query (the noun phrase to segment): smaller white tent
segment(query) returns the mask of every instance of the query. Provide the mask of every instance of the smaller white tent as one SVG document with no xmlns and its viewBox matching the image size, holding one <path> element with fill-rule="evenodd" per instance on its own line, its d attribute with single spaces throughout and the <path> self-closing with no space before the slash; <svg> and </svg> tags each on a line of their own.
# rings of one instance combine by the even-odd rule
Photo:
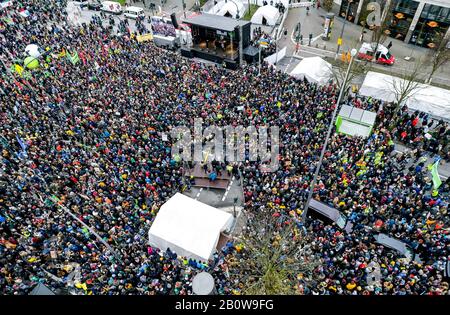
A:
<svg viewBox="0 0 450 315">
<path fill-rule="evenodd" d="M 224 16 L 231 15 L 232 18 L 237 18 L 237 14 L 239 13 L 239 17 L 241 18 L 245 15 L 246 9 L 245 5 L 239 0 L 228 1 L 222 0 L 224 1 L 220 1 L 206 13 Z"/>
<path fill-rule="evenodd" d="M 178 255 L 203 261 L 209 260 L 215 252 L 221 232 L 231 228 L 233 221 L 233 216 L 229 213 L 220 210 L 200 202 L 177 192 L 175 195 L 162 205 L 149 231 L 149 244 L 165 252 L 169 248 Z"/>
<path fill-rule="evenodd" d="M 260 7 L 253 15 L 251 19 L 251 22 L 255 24 L 274 25 L 275 25 L 279 18 L 280 14 L 277 8 L 274 7 L 270 5 L 265 5 L 267 6 Z"/>
<path fill-rule="evenodd" d="M 434 116 L 450 120 L 450 91 L 445 89 L 440 88 L 424 84 L 418 84 L 417 88 L 412 91 L 405 103 L 411 110 L 417 110 L 428 113 Z M 389 102 L 392 102 L 396 100 L 396 94 L 395 90 L 401 90 L 401 87 L 408 85 L 401 78 L 375 72 L 369 71 L 366 76 L 364 81 L 359 91 L 361 95 L 374 97 L 373 98 Z"/>
<path fill-rule="evenodd" d="M 291 71 L 290 75 L 300 79 L 306 78 L 309 82 L 314 82 L 320 85 L 324 85 L 328 83 L 332 76 L 332 68 L 331 64 L 319 57 L 308 57 L 310 58 L 305 58 Z"/>
</svg>

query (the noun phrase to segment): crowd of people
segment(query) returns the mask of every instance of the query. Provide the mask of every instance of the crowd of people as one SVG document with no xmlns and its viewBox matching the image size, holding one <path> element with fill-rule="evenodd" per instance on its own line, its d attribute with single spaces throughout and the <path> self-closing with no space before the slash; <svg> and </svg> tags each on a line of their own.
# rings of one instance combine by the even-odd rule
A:
<svg viewBox="0 0 450 315">
<path fill-rule="evenodd" d="M 448 294 L 448 282 L 444 270 L 450 256 L 450 243 L 448 210 L 450 183 L 448 179 L 437 189 L 433 189 L 430 172 L 422 159 L 427 150 L 445 153 L 448 144 L 449 126 L 443 122 L 428 126 L 431 120 L 419 113 L 397 115 L 396 129 L 390 130 L 394 113 L 388 103 L 357 97 L 346 100 L 362 108 L 378 112 L 376 125 L 369 139 L 333 134 L 326 153 L 313 197 L 345 213 L 355 227 L 349 234 L 328 222 L 313 221 L 306 226 L 300 219 L 338 94 L 335 85 L 320 86 L 295 79 L 264 64 L 259 77 L 257 65 L 249 65 L 234 71 L 185 59 L 176 53 L 157 48 L 151 42 L 139 43 L 128 36 L 116 36 L 100 21 L 81 27 L 67 24 L 64 11 L 66 1 L 24 0 L 0 12 L 4 27 L 0 29 L 0 56 L 2 67 L 0 98 L 0 130 L 2 150 L 0 174 L 0 294 L 28 294 L 37 283 L 43 283 L 53 290 L 71 289 L 80 294 L 192 294 L 191 278 L 202 269 L 213 273 L 219 294 L 240 294 L 245 285 L 231 280 L 228 273 L 238 267 L 246 248 L 231 241 L 208 263 L 190 260 L 164 249 L 147 246 L 147 232 L 161 205 L 183 187 L 183 164 L 171 157 L 171 141 L 163 141 L 160 134 L 170 134 L 171 128 L 182 125 L 193 127 L 193 119 L 202 117 L 204 125 L 276 125 L 280 127 L 279 170 L 264 174 L 257 162 L 245 161 L 233 167 L 233 174 L 242 174 L 246 213 L 253 213 L 270 204 L 274 212 L 294 220 L 307 232 L 311 254 L 319 263 L 306 283 L 299 281 L 298 292 L 305 294 Z M 40 67 L 26 77 L 10 70 L 13 63 L 24 59 L 24 48 L 31 43 L 39 45 L 46 53 L 40 59 Z M 420 255 L 422 262 L 406 259 L 396 252 L 375 243 L 372 236 L 374 231 L 388 234 L 407 243 Z M 416 143 L 413 151 L 406 153 L 395 152 L 393 139 Z M 426 127 L 435 129 L 435 139 L 443 142 L 441 148 L 418 135 Z M 77 51 L 81 62 L 70 63 L 64 52 Z M 27 8 L 32 17 L 26 18 L 16 14 L 19 6 Z"/>
<path fill-rule="evenodd" d="M 273 54 L 276 53 L 276 45 L 275 41 L 271 35 L 261 29 L 261 27 L 255 27 L 253 30 L 253 35 L 250 44 L 253 46 L 258 48 L 261 40 L 266 40 L 266 41 L 268 45 L 263 48 L 262 49 L 261 54 L 263 58 L 264 58 Z"/>
<path fill-rule="evenodd" d="M 174 25 L 169 22 L 167 23 L 161 20 L 152 19 L 151 26 L 152 24 L 152 30 L 154 34 L 162 36 L 171 36 L 175 37 L 176 35 L 176 31 Z"/>
</svg>

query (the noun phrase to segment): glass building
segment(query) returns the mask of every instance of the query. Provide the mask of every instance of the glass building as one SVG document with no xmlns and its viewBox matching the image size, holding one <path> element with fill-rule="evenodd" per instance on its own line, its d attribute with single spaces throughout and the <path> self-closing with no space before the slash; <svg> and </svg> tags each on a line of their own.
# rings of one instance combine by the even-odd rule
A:
<svg viewBox="0 0 450 315">
<path fill-rule="evenodd" d="M 447 33 L 450 25 L 450 7 L 443 7 L 431 4 L 425 4 L 419 19 L 411 37 L 410 43 L 418 45 L 425 47 L 432 48 L 438 43 L 434 42 L 443 35 Z"/>
<path fill-rule="evenodd" d="M 389 20 L 389 36 L 402 41 L 416 45 L 431 48 L 435 46 L 438 39 L 445 35 L 450 35 L 450 0 L 392 0 L 391 10 L 387 16 Z M 336 2 L 339 6 L 339 16 L 342 18 L 347 18 L 348 21 L 362 25 L 366 20 L 369 13 L 366 8 L 368 3 L 373 2 L 379 2 L 382 11 L 389 0 L 341 0 Z M 345 15 L 348 8 L 348 16 Z"/>
</svg>

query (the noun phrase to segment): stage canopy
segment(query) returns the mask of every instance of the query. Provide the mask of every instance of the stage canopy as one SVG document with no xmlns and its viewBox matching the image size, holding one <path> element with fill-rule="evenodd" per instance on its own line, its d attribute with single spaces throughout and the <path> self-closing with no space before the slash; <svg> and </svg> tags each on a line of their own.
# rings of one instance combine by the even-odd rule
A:
<svg viewBox="0 0 450 315">
<path fill-rule="evenodd" d="M 195 200 L 177 192 L 173 197 L 168 200 L 160 209 L 149 231 L 149 244 L 164 251 L 168 248 L 178 255 L 203 261 L 209 260 L 215 252 L 219 237 L 221 232 L 231 228 L 233 221 L 233 216 L 230 214 Z"/>
<path fill-rule="evenodd" d="M 237 20 L 232 18 L 205 13 L 204 13 L 182 19 L 183 23 L 185 23 L 199 26 L 209 28 L 230 32 L 234 32 L 235 28 L 241 25 L 244 26 L 247 24 L 250 24 L 250 22 L 243 20 Z"/>
<path fill-rule="evenodd" d="M 319 57 L 308 57 L 310 58 L 305 58 L 291 71 L 290 75 L 300 79 L 306 78 L 309 82 L 314 82 L 320 85 L 324 85 L 328 83 L 332 76 L 332 68 L 331 64 Z"/>
<path fill-rule="evenodd" d="M 445 89 L 440 88 L 424 84 L 419 84 L 417 89 L 413 91 L 405 103 L 410 110 L 417 110 L 428 113 L 433 116 L 450 120 L 450 91 Z M 368 72 L 362 85 L 359 91 L 360 95 L 368 96 L 388 102 L 392 102 L 396 100 L 395 87 L 401 86 L 403 80 L 400 78 L 375 72 Z"/>
<path fill-rule="evenodd" d="M 245 14 L 246 10 L 246 8 L 243 3 L 239 0 L 228 1 L 222 0 L 224 1 L 219 1 L 212 9 L 208 11 L 209 14 L 213 14 L 222 16 L 226 16 L 234 18 L 238 18 L 237 17 L 238 12 L 241 19 Z"/>
<path fill-rule="evenodd" d="M 265 5 L 267 6 L 260 7 L 253 15 L 251 19 L 251 22 L 255 24 L 275 25 L 279 18 L 280 14 L 277 8 L 274 7 L 270 5 Z"/>
</svg>

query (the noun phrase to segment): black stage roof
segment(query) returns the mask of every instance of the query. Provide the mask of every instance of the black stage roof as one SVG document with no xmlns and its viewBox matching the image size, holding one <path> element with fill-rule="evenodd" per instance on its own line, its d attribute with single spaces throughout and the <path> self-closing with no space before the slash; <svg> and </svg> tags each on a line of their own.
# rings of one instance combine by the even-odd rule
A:
<svg viewBox="0 0 450 315">
<path fill-rule="evenodd" d="M 181 19 L 184 23 L 196 25 L 230 32 L 235 30 L 235 28 L 241 25 L 243 26 L 250 23 L 250 21 L 238 20 L 231 18 L 218 15 L 210 14 L 203 13 L 203 14 L 198 15 L 188 18 Z"/>
</svg>

